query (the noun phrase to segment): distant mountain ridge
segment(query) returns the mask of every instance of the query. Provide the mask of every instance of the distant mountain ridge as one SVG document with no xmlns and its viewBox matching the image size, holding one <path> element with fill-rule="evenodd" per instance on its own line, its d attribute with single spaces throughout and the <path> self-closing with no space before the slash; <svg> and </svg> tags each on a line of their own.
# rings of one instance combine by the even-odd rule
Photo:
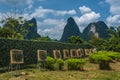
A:
<svg viewBox="0 0 120 80">
<path fill-rule="evenodd" d="M 40 36 L 37 32 L 37 23 L 35 18 L 30 19 L 32 20 L 27 21 L 28 23 L 29 25 L 29 23 L 34 25 L 32 27 L 28 25 L 26 25 L 24 24 L 26 30 L 28 30 L 28 32 L 25 37 L 24 35 L 25 40 L 26 39 L 34 39 L 40 37 Z"/>
<path fill-rule="evenodd" d="M 68 17 L 67 24 L 65 26 L 62 36 L 60 40 L 62 42 L 68 42 L 70 37 L 70 36 L 74 35 L 75 36 L 81 36 L 81 33 L 78 26 L 72 17 L 70 17 L 69 19 Z"/>
<path fill-rule="evenodd" d="M 96 37 L 103 38 L 107 38 L 110 36 L 107 34 L 110 34 L 106 31 L 109 29 L 107 25 L 102 21 L 97 21 L 99 22 L 96 22 L 88 24 L 88 25 L 83 31 L 82 36 L 84 40 L 88 40 L 93 39 L 91 38 L 95 36 Z"/>
<path fill-rule="evenodd" d="M 64 28 L 64 30 L 62 36 L 60 40 L 62 42 L 67 42 L 68 41 L 70 36 L 79 36 L 85 40 L 87 41 L 91 39 L 93 38 L 91 37 L 97 36 L 95 37 L 104 38 L 108 38 L 109 36 L 107 30 L 109 29 L 107 25 L 102 21 L 100 21 L 88 24 L 88 25 L 83 31 L 83 33 L 81 33 L 78 26 L 72 17 L 70 17 L 69 19 L 68 17 L 67 23 Z"/>
</svg>

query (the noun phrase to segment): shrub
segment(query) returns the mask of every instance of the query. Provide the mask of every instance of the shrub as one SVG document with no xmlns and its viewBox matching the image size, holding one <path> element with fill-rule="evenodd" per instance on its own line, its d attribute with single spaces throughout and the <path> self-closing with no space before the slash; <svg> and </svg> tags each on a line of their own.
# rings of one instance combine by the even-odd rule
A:
<svg viewBox="0 0 120 80">
<path fill-rule="evenodd" d="M 66 65 L 67 63 L 68 70 L 83 70 L 83 65 L 87 62 L 85 60 L 81 59 L 71 59 L 73 58 L 66 60 Z"/>
<path fill-rule="evenodd" d="M 99 64 L 99 68 L 102 69 L 106 69 L 104 70 L 108 69 L 106 70 L 111 69 L 109 64 L 112 59 L 113 58 L 109 58 L 111 57 L 107 56 L 105 52 L 107 51 L 102 51 L 104 52 L 101 51 L 95 54 L 90 55 L 89 58 L 90 62 L 98 63 Z"/>
<path fill-rule="evenodd" d="M 92 63 L 97 63 L 97 57 L 99 57 L 95 54 L 93 54 L 89 56 L 89 61 Z"/>
<path fill-rule="evenodd" d="M 62 70 L 62 68 L 64 65 L 64 61 L 61 59 L 57 59 L 56 62 L 57 69 Z"/>
<path fill-rule="evenodd" d="M 108 51 L 107 56 L 113 59 L 114 60 L 120 60 L 120 53 L 116 52 L 109 52 Z"/>
<path fill-rule="evenodd" d="M 46 68 L 50 70 L 54 70 L 55 59 L 51 57 L 48 56 L 46 60 L 46 65 L 45 63 Z"/>
<path fill-rule="evenodd" d="M 110 64 L 109 64 L 112 59 L 109 57 L 105 55 L 98 55 L 98 57 L 97 61 L 99 65 L 99 68 L 104 70 L 108 70 L 111 69 L 110 66 Z"/>
<path fill-rule="evenodd" d="M 120 61 L 120 53 L 118 54 L 116 54 L 116 60 L 119 61 Z"/>
</svg>

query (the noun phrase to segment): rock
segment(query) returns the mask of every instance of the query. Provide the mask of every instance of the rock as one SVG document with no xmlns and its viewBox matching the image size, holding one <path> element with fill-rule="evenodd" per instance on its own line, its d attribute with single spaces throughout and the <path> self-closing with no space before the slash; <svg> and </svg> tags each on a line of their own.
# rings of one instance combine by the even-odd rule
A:
<svg viewBox="0 0 120 80">
<path fill-rule="evenodd" d="M 72 17 L 70 17 L 69 19 L 68 17 L 67 23 L 64 29 L 62 36 L 60 40 L 62 42 L 68 42 L 70 37 L 73 36 L 80 36 L 81 34 L 80 30 L 79 30 L 78 26 Z"/>
<path fill-rule="evenodd" d="M 93 38 L 91 37 L 97 36 L 95 37 L 104 38 L 108 38 L 109 36 L 107 30 L 108 30 L 108 26 L 102 21 L 97 21 L 99 22 L 91 23 L 83 30 L 83 31 L 82 35 L 83 39 L 87 41 L 91 39 Z"/>
<path fill-rule="evenodd" d="M 32 26 L 24 25 L 26 30 L 28 30 L 28 32 L 26 36 L 23 37 L 26 39 L 32 39 L 40 37 L 40 36 L 37 32 L 37 26 L 36 19 L 34 18 L 26 22 L 29 24 L 29 23 L 34 25 Z"/>
</svg>

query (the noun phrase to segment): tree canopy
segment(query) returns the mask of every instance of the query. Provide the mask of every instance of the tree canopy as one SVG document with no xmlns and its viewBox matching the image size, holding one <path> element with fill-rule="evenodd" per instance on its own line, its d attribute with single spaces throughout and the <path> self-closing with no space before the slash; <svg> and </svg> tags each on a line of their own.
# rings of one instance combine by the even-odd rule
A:
<svg viewBox="0 0 120 80">
<path fill-rule="evenodd" d="M 15 17 L 7 17 L 9 18 L 4 18 L 6 19 L 1 20 L 1 24 L 3 25 L 0 29 L 0 38 L 4 38 L 15 39 L 23 39 L 25 35 L 26 35 L 28 31 L 24 28 L 24 24 L 30 25 L 33 26 L 33 25 L 26 22 L 27 21 L 22 18 L 24 17 L 13 18 Z"/>
<path fill-rule="evenodd" d="M 99 50 L 103 50 L 114 51 L 120 52 L 120 26 L 118 26 L 115 30 L 111 29 L 108 30 L 110 37 L 107 39 L 105 39 L 93 37 L 89 42 L 93 45 Z"/>
<path fill-rule="evenodd" d="M 72 43 L 79 44 L 84 42 L 84 40 L 79 36 L 72 36 L 69 38 L 69 42 Z"/>
</svg>

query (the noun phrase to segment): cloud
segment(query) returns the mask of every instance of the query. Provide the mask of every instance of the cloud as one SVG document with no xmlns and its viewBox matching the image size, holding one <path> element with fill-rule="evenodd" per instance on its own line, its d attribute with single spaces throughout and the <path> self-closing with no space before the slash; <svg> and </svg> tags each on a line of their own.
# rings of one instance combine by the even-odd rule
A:
<svg viewBox="0 0 120 80">
<path fill-rule="evenodd" d="M 31 14 L 31 17 L 44 17 L 48 15 L 49 14 L 51 14 L 55 16 L 61 16 L 68 15 L 72 15 L 76 14 L 76 11 L 74 10 L 63 11 L 61 10 L 62 11 L 58 10 L 48 9 L 44 9 L 44 8 L 40 6 L 40 7 L 36 9 L 34 13 Z"/>
<path fill-rule="evenodd" d="M 38 28 L 38 32 L 39 34 L 44 36 L 48 36 L 54 39 L 60 39 L 61 36 L 65 25 L 65 21 L 62 19 L 46 19 L 41 22 L 37 22 L 39 27 Z"/>
<path fill-rule="evenodd" d="M 0 12 L 0 21 L 3 20 L 7 20 L 5 19 L 11 17 L 17 19 L 20 17 L 23 17 L 23 20 L 29 20 L 33 18 L 31 17 L 30 17 L 28 13 L 21 14 L 17 13 L 13 13 L 9 12 L 3 13 Z M 2 26 L 1 22 L 0 25 Z"/>
<path fill-rule="evenodd" d="M 20 5 L 26 1 L 23 0 L 0 0 L 0 3 L 5 3 L 11 5 Z"/>
<path fill-rule="evenodd" d="M 28 0 L 0 0 L 1 3 L 5 3 L 11 5 L 19 5 L 26 4 L 30 1 Z"/>
<path fill-rule="evenodd" d="M 0 3 L 9 4 L 7 5 L 14 6 L 19 6 L 28 5 L 28 9 L 31 9 L 33 6 L 34 1 L 32 0 L 0 0 Z"/>
<path fill-rule="evenodd" d="M 3 18 L 3 13 L 0 12 L 0 22 Z M 1 22 L 0 24 L 0 28 L 2 26 Z"/>
<path fill-rule="evenodd" d="M 66 15 L 75 15 L 76 13 L 76 11 L 74 10 L 59 10 L 49 9 L 45 9 L 41 7 L 38 8 L 34 11 L 31 13 L 26 12 L 22 14 L 16 13 L 18 14 L 13 14 L 15 13 L 11 14 L 16 16 L 13 16 L 16 18 L 20 16 L 23 16 L 25 20 L 26 18 L 27 20 L 33 18 L 34 16 L 37 20 L 38 30 L 38 32 L 40 35 L 49 36 L 54 39 L 60 39 L 61 36 L 65 25 L 66 24 L 63 18 L 55 19 L 56 18 L 51 19 L 53 18 L 48 18 L 49 16 L 47 15 L 50 15 L 54 17 L 54 16 L 59 17 L 63 16 L 62 17 Z M 28 2 L 30 3 L 26 3 L 28 4 L 32 4 L 32 2 Z M 41 21 L 38 20 L 40 19 Z M 5 14 L 6 16 L 6 13 Z"/>
<path fill-rule="evenodd" d="M 79 7 L 81 13 L 83 14 L 91 12 L 91 9 L 85 6 L 81 6 L 83 7 Z"/>
<path fill-rule="evenodd" d="M 37 0 L 41 2 L 42 1 L 47 1 L 45 0 Z"/>
<path fill-rule="evenodd" d="M 56 19 L 46 18 L 49 17 L 51 14 L 51 16 L 55 16 L 58 17 L 62 16 L 62 17 L 66 15 L 75 15 L 76 13 L 77 12 L 73 9 L 69 10 L 58 10 L 50 9 L 46 9 L 41 6 L 35 10 L 30 16 L 33 17 L 39 18 L 43 18 L 43 21 L 40 22 L 40 21 L 37 22 L 38 26 L 38 32 L 39 34 L 44 36 L 48 36 L 54 39 L 60 39 L 62 35 L 63 30 L 66 23 L 64 22 L 67 22 L 63 20 L 65 19 Z"/>
<path fill-rule="evenodd" d="M 44 19 L 46 20 L 42 20 L 44 21 L 39 24 L 41 26 L 45 25 L 43 26 L 48 25 L 50 25 L 48 24 L 53 25 L 57 25 L 63 23 L 65 21 L 62 19 Z"/>
<path fill-rule="evenodd" d="M 80 31 L 84 31 L 82 30 L 91 22 L 97 21 L 100 17 L 100 13 L 97 13 L 93 11 L 88 7 L 84 6 L 80 7 L 80 10 L 82 14 L 82 16 L 78 17 L 80 16 L 74 16 L 74 18 L 78 25 L 80 29 Z"/>
<path fill-rule="evenodd" d="M 110 16 L 106 19 L 108 26 L 115 26 L 119 24 L 120 24 L 120 15 L 113 15 L 115 16 Z"/>
<path fill-rule="evenodd" d="M 31 9 L 33 6 L 33 2 L 34 4 L 33 0 L 25 0 L 28 2 L 26 2 L 28 5 L 28 9 Z"/>
<path fill-rule="evenodd" d="M 60 39 L 60 38 L 62 35 L 64 27 L 66 23 L 64 22 L 67 22 L 62 19 L 45 19 L 41 22 L 38 22 L 38 26 L 40 26 L 38 32 L 39 34 L 40 32 L 40 34 L 45 36 L 46 35 L 52 37 L 50 38 Z M 78 17 L 79 16 L 74 16 L 74 18 L 78 25 L 81 31 L 91 22 L 96 21 L 99 17 L 100 19 L 100 13 L 97 13 L 93 11 L 89 8 L 85 6 L 83 6 L 79 8 L 82 14 L 82 16 Z M 40 11 L 43 11 L 40 13 L 45 13 L 43 15 L 47 13 L 51 13 L 56 12 L 57 15 L 60 15 L 62 16 L 63 14 L 62 15 L 60 14 L 59 13 L 59 12 L 60 11 L 57 11 L 50 9 L 45 9 L 41 8 L 44 9 Z M 60 12 L 61 13 L 67 14 L 70 13 L 68 14 L 73 14 L 74 13 L 75 15 L 74 11 L 70 10 L 72 12 L 68 12 L 66 13 L 66 11 L 64 12 L 65 11 L 61 11 Z"/>
<path fill-rule="evenodd" d="M 71 10 L 67 11 L 53 11 L 57 13 L 55 14 L 59 16 L 60 14 L 61 16 L 68 15 L 72 15 L 76 14 L 76 11 L 74 10 Z"/>
<path fill-rule="evenodd" d="M 119 14 L 120 12 L 120 7 L 119 9 L 120 5 L 120 0 L 106 0 L 106 2 L 110 4 L 110 12 L 113 14 Z"/>
<path fill-rule="evenodd" d="M 64 27 L 65 27 L 66 21 L 63 20 L 65 19 L 46 19 L 46 18 L 41 22 L 37 22 L 38 24 L 38 33 L 45 36 L 49 36 L 54 39 L 60 39 L 62 35 Z M 93 11 L 88 7 L 84 6 L 80 7 L 79 8 L 82 14 L 82 16 L 78 17 L 80 16 L 75 16 L 73 17 L 77 23 L 81 31 L 91 22 L 93 22 L 99 19 L 97 18 L 100 18 L 100 13 L 97 13 Z M 60 11 L 49 9 L 44 9 L 41 7 L 39 8 L 42 8 L 38 11 L 41 11 L 39 12 L 43 14 L 39 15 L 35 15 L 41 17 L 46 16 L 44 15 L 49 13 L 56 15 L 54 14 L 55 12 L 57 17 L 57 15 L 63 16 L 63 14 L 66 15 L 64 14 L 69 14 L 73 15 L 72 14 L 76 14 L 76 10 L 75 13 L 74 12 L 74 10 L 68 10 L 70 11 L 66 13 L 66 11 Z"/>
<path fill-rule="evenodd" d="M 120 23 L 120 0 L 106 0 L 107 3 L 110 4 L 110 11 L 111 15 L 107 17 L 109 18 L 106 19 L 107 22 L 107 25 L 110 26 L 118 26 Z"/>
</svg>

